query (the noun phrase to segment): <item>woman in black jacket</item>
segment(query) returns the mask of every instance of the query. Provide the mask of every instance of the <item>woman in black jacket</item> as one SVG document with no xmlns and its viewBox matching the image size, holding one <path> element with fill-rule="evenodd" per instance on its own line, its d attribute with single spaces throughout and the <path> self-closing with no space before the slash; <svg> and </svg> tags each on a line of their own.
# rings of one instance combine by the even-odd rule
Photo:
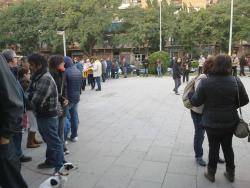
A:
<svg viewBox="0 0 250 188">
<path fill-rule="evenodd" d="M 219 149 L 221 144 L 224 155 L 226 163 L 226 170 L 225 175 L 232 183 L 234 180 L 235 165 L 234 162 L 234 154 L 232 146 L 232 139 L 236 126 L 239 122 L 239 118 L 237 108 L 239 108 L 238 101 L 238 95 L 237 84 L 238 84 L 240 100 L 240 107 L 248 104 L 249 100 L 248 96 L 244 87 L 240 79 L 233 76 L 231 76 L 232 63 L 230 57 L 226 55 L 220 55 L 215 58 L 214 63 L 212 67 L 210 76 L 206 79 L 202 80 L 201 81 L 196 91 L 190 100 L 192 105 L 197 107 L 204 104 L 203 116 L 202 117 L 202 122 L 207 134 L 209 143 L 209 158 L 208 169 L 206 173 L 205 172 L 205 177 L 212 182 L 216 181 L 215 180 L 215 175 L 217 167 L 217 163 L 219 158 Z"/>
</svg>

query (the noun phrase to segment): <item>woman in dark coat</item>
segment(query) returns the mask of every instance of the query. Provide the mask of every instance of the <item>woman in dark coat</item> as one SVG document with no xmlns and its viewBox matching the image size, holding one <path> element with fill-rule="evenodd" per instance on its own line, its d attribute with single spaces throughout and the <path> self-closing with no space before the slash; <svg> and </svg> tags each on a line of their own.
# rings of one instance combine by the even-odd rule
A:
<svg viewBox="0 0 250 188">
<path fill-rule="evenodd" d="M 210 76 L 206 79 L 202 80 L 201 81 L 196 91 L 190 100 L 192 105 L 197 107 L 204 104 L 204 107 L 202 119 L 202 124 L 206 131 L 208 137 L 209 145 L 209 160 L 207 172 L 205 173 L 205 177 L 212 182 L 216 181 L 215 180 L 215 175 L 217 167 L 217 163 L 219 158 L 219 149 L 221 144 L 224 155 L 226 163 L 226 170 L 225 175 L 232 183 L 234 180 L 235 173 L 234 154 L 232 144 L 232 139 L 236 126 L 239 122 L 239 118 L 237 108 L 239 108 L 238 101 L 238 92 L 239 90 L 240 102 L 240 107 L 248 104 L 249 100 L 248 96 L 244 87 L 240 79 L 233 76 L 231 76 L 232 65 L 231 58 L 226 55 L 218 55 L 215 59 L 211 72 Z M 237 91 L 237 83 L 239 88 Z"/>
</svg>

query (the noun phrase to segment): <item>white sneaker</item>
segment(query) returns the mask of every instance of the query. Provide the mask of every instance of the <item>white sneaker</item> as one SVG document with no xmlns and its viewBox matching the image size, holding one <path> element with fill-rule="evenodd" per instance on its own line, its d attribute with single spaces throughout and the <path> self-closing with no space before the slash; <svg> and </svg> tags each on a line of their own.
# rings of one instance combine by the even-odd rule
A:
<svg viewBox="0 0 250 188">
<path fill-rule="evenodd" d="M 73 137 L 75 138 L 70 138 L 70 141 L 75 142 L 79 141 L 78 140 L 78 137 Z"/>
</svg>

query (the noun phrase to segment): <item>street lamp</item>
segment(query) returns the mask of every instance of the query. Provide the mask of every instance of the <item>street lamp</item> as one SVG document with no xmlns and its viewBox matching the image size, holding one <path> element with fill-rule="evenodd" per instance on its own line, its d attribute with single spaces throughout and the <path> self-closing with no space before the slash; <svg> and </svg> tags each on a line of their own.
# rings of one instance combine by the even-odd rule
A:
<svg viewBox="0 0 250 188">
<path fill-rule="evenodd" d="M 160 0 L 160 41 L 159 48 L 161 52 L 162 50 L 162 0 Z"/>
<path fill-rule="evenodd" d="M 160 19 L 160 29 L 159 33 L 160 37 L 159 35 L 160 39 L 159 46 L 160 51 L 162 51 L 162 0 L 158 0 L 160 7 L 160 17 L 159 15 Z M 152 5 L 153 1 L 153 0 L 150 0 Z"/>
<path fill-rule="evenodd" d="M 64 56 L 66 56 L 66 42 L 65 31 L 57 31 L 57 34 L 63 36 L 63 44 L 64 52 Z"/>
<path fill-rule="evenodd" d="M 232 39 L 233 25 L 233 14 L 234 0 L 231 0 L 231 12 L 230 25 L 230 29 L 229 44 L 229 51 L 228 53 L 231 57 L 232 53 Z"/>
</svg>

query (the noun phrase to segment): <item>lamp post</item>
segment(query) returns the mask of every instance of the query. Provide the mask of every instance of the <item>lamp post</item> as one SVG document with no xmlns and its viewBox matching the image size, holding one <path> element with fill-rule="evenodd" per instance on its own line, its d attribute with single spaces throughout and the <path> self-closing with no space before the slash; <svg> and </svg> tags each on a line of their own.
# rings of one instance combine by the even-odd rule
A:
<svg viewBox="0 0 250 188">
<path fill-rule="evenodd" d="M 159 38 L 160 38 L 159 42 L 160 40 L 159 45 L 159 50 L 162 51 L 162 0 L 158 0 L 160 7 L 160 17 L 159 15 L 160 19 L 160 22 L 159 20 L 160 24 L 160 29 L 159 36 L 160 34 Z M 151 4 L 153 3 L 153 0 L 150 0 Z"/>
<path fill-rule="evenodd" d="M 160 0 L 159 4 L 160 2 L 160 34 L 159 32 L 160 37 L 160 41 L 159 48 L 161 52 L 162 50 L 162 0 Z"/>
<path fill-rule="evenodd" d="M 232 53 L 232 39 L 233 25 L 233 14 L 234 0 L 231 0 L 231 12 L 230 25 L 230 29 L 229 44 L 229 50 L 228 55 L 230 55 L 231 57 Z"/>
<path fill-rule="evenodd" d="M 57 34 L 63 36 L 63 44 L 64 52 L 64 56 L 66 56 L 66 42 L 65 31 L 57 31 Z"/>
</svg>

